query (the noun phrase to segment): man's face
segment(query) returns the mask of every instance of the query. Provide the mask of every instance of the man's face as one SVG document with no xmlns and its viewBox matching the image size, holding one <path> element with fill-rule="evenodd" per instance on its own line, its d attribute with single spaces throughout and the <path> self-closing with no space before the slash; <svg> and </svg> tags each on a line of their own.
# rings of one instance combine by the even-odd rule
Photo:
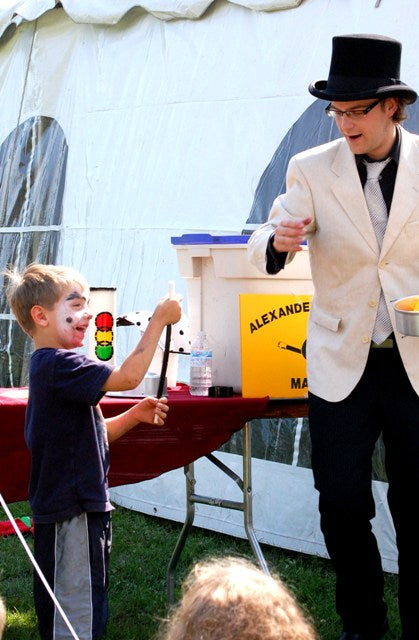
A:
<svg viewBox="0 0 419 640">
<path fill-rule="evenodd" d="M 336 123 L 339 130 L 345 138 L 353 154 L 364 154 L 374 160 L 382 160 L 387 156 L 395 140 L 396 130 L 392 117 L 397 109 L 397 100 L 391 97 L 383 100 L 371 109 L 367 114 L 355 119 L 345 114 L 336 116 Z M 375 103 L 375 99 L 340 102 L 332 102 L 330 107 L 340 112 L 352 111 L 356 109 L 364 109 Z"/>
</svg>

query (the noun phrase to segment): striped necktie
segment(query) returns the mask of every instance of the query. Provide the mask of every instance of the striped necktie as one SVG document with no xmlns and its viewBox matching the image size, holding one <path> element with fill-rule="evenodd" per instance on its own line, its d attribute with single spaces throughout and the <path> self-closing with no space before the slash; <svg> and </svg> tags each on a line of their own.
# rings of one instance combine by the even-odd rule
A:
<svg viewBox="0 0 419 640">
<path fill-rule="evenodd" d="M 379 184 L 380 174 L 391 158 L 385 160 L 380 162 L 368 162 L 364 161 L 367 169 L 367 177 L 364 189 L 365 198 L 379 247 L 381 248 L 388 220 L 387 208 Z M 390 334 L 393 330 L 387 307 L 382 289 L 380 295 L 375 323 L 372 336 L 374 343 L 381 344 Z"/>
</svg>

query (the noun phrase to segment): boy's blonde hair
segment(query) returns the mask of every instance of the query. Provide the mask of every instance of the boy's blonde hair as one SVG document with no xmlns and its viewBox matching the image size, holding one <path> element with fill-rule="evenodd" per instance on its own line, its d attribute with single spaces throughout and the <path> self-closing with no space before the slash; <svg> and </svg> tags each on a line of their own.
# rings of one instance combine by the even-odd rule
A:
<svg viewBox="0 0 419 640">
<path fill-rule="evenodd" d="M 54 304 L 58 301 L 65 291 L 75 284 L 79 284 L 84 289 L 89 290 L 87 282 L 83 276 L 72 268 L 61 266 L 32 263 L 25 268 L 21 274 L 16 268 L 9 268 L 5 273 L 8 280 L 6 287 L 6 296 L 10 306 L 19 324 L 25 332 L 31 335 L 34 325 L 31 314 L 32 306 L 40 305 L 49 310 L 53 308 Z"/>
<path fill-rule="evenodd" d="M 315 640 L 316 636 L 314 629 L 304 616 L 294 597 L 278 577 L 268 575 L 249 561 L 242 559 L 229 557 L 196 564 L 188 576 L 183 586 L 183 596 L 171 619 L 167 620 L 161 640 Z"/>
</svg>

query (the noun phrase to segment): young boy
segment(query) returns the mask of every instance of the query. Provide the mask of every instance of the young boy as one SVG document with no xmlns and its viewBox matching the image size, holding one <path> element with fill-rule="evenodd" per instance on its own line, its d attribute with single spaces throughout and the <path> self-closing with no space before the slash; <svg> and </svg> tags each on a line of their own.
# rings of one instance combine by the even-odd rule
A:
<svg viewBox="0 0 419 640">
<path fill-rule="evenodd" d="M 7 297 L 11 308 L 23 330 L 33 339 L 35 349 L 31 357 L 29 373 L 29 396 L 25 427 L 25 438 L 31 454 L 31 473 L 29 495 L 35 526 L 35 558 L 80 640 L 96 640 L 104 634 L 108 616 L 107 590 L 108 584 L 108 566 L 111 541 L 111 509 L 107 480 L 109 461 L 108 443 L 118 438 L 140 422 L 163 424 L 168 410 L 167 399 L 145 398 L 124 413 L 105 421 L 97 403 L 105 392 L 131 389 L 137 386 L 147 371 L 164 327 L 179 321 L 181 315 L 180 298 L 160 300 L 138 345 L 119 367 L 95 362 L 72 350 L 82 346 L 92 314 L 89 309 L 89 287 L 83 276 L 71 269 L 62 266 L 31 264 L 20 274 L 15 271 L 8 271 Z M 58 640 L 72 637 L 40 579 L 35 572 L 34 595 L 41 640 Z"/>
</svg>

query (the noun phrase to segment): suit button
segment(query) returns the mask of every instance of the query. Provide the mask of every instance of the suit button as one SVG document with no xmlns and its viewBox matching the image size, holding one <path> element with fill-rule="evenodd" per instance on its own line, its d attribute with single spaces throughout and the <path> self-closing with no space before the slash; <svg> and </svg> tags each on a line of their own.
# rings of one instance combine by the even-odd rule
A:
<svg viewBox="0 0 419 640">
<path fill-rule="evenodd" d="M 374 299 L 370 299 L 368 303 L 368 304 L 371 308 L 375 308 L 377 305 L 377 301 Z"/>
<path fill-rule="evenodd" d="M 363 345 L 364 344 L 366 344 L 370 342 L 370 338 L 368 336 L 364 335 L 362 338 Z"/>
</svg>

